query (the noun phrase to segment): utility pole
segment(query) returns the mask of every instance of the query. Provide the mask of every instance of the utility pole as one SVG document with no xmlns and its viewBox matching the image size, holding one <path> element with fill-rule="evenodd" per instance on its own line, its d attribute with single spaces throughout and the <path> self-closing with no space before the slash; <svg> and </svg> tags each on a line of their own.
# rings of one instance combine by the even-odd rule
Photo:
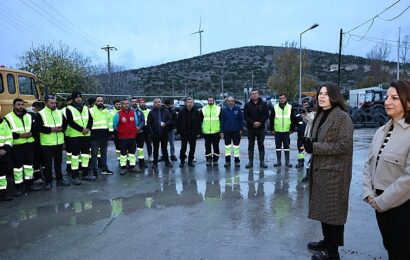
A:
<svg viewBox="0 0 410 260">
<path fill-rule="evenodd" d="M 114 46 L 107 45 L 106 47 L 102 47 L 101 49 L 107 51 L 108 61 L 108 73 L 111 74 L 111 68 L 110 55 L 110 51 L 117 50 Z"/>
<path fill-rule="evenodd" d="M 340 79 L 341 71 L 341 59 L 342 45 L 343 35 L 343 31 L 344 30 L 340 29 L 339 47 L 338 64 L 338 73 L 337 84 L 339 87 L 340 89 L 340 85 L 341 77 Z"/>
<path fill-rule="evenodd" d="M 399 61 L 400 57 L 400 39 L 401 29 L 399 26 L 399 34 L 398 41 L 397 56 L 397 80 L 401 79 L 400 78 L 400 59 Z"/>
</svg>

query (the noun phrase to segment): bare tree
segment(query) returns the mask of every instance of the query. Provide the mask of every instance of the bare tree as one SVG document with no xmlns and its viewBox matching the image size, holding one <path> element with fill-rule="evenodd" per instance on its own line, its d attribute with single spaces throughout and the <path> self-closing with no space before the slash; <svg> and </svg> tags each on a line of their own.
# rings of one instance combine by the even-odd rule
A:
<svg viewBox="0 0 410 260">
<path fill-rule="evenodd" d="M 408 67 L 409 60 L 410 60 L 408 56 L 410 49 L 410 35 L 405 35 L 403 38 L 403 40 L 400 45 L 401 45 L 400 54 L 400 62 L 401 60 L 404 75 L 406 75 Z"/>
<path fill-rule="evenodd" d="M 367 58 L 370 59 L 370 65 L 371 69 L 370 74 L 365 80 L 368 84 L 373 85 L 379 84 L 388 81 L 390 77 L 386 67 L 383 65 L 389 56 L 391 52 L 391 47 L 386 43 L 381 43 L 374 46 L 367 55 Z"/>
</svg>

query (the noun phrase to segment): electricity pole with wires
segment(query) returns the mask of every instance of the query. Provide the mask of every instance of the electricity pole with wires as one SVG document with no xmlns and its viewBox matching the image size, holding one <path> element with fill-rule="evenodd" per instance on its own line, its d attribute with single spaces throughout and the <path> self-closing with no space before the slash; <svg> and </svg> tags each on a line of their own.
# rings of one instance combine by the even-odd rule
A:
<svg viewBox="0 0 410 260">
<path fill-rule="evenodd" d="M 108 73 L 111 74 L 111 68 L 110 55 L 110 51 L 116 50 L 118 49 L 113 46 L 107 45 L 106 47 L 102 47 L 101 49 L 107 51 L 108 61 Z"/>
</svg>

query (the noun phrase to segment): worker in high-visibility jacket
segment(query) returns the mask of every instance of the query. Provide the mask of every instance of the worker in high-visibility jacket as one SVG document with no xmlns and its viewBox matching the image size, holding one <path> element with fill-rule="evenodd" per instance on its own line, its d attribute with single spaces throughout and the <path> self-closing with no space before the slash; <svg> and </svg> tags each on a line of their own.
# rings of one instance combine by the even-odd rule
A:
<svg viewBox="0 0 410 260">
<path fill-rule="evenodd" d="M 52 187 L 52 181 L 53 177 L 52 173 L 53 161 L 56 179 L 56 186 L 68 186 L 71 184 L 64 179 L 62 172 L 62 159 L 64 140 L 64 132 L 67 127 L 67 122 L 60 111 L 56 107 L 56 97 L 51 95 L 45 96 L 45 108 L 38 113 L 36 118 L 35 127 L 39 133 L 40 142 L 45 166 L 44 175 L 45 179 L 44 186 L 44 190 L 50 190 Z"/>
<path fill-rule="evenodd" d="M 72 182 L 75 186 L 81 184 L 80 180 L 79 169 L 81 160 L 82 180 L 91 181 L 95 180 L 95 176 L 90 176 L 88 170 L 90 155 L 90 131 L 93 124 L 93 119 L 89 111 L 89 108 L 82 102 L 82 94 L 75 90 L 72 94 L 73 102 L 67 107 L 66 112 L 68 127 L 68 131 L 70 138 L 70 144 L 72 155 L 71 169 L 72 173 Z"/>
<path fill-rule="evenodd" d="M 145 116 L 143 112 L 138 106 L 138 98 L 136 97 L 132 97 L 131 102 L 131 107 L 134 111 L 137 119 L 138 124 L 137 129 L 137 135 L 136 139 L 137 149 L 137 155 L 139 167 L 142 169 L 147 167 L 144 160 L 144 136 Z"/>
<path fill-rule="evenodd" d="M 114 125 L 113 124 L 113 119 L 116 113 L 117 114 L 121 109 L 121 102 L 119 99 L 115 99 L 113 102 L 113 107 L 111 111 L 110 112 L 110 126 Z M 114 128 L 113 131 L 113 140 L 115 147 L 115 151 L 117 158 L 118 161 L 120 161 L 120 148 L 119 148 L 117 132 Z"/>
<path fill-rule="evenodd" d="M 295 124 L 296 119 L 294 113 L 292 106 L 287 101 L 285 94 L 281 93 L 283 94 L 279 94 L 279 103 L 275 105 L 271 111 L 270 121 L 271 125 L 271 130 L 275 138 L 277 162 L 274 167 L 281 167 L 281 160 L 282 146 L 284 151 L 285 157 L 285 167 L 292 167 L 292 164 L 290 164 L 290 135 L 293 131 Z"/>
<path fill-rule="evenodd" d="M 220 120 L 221 108 L 217 105 L 215 105 L 215 101 L 213 96 L 208 96 L 208 103 L 202 110 L 202 131 L 205 141 L 205 148 L 206 166 L 212 166 L 210 165 L 218 166 L 219 155 L 220 151 L 219 149 L 220 131 Z"/>
<path fill-rule="evenodd" d="M 5 201 L 9 201 L 13 199 L 8 193 L 9 187 L 7 180 L 7 176 L 10 172 L 9 170 L 9 166 L 11 162 L 11 158 L 10 156 L 12 147 L 13 139 L 12 133 L 10 128 L 8 122 L 2 118 L 0 118 L 0 200 Z"/>
<path fill-rule="evenodd" d="M 225 163 L 224 167 L 230 167 L 231 163 L 231 149 L 233 145 L 233 151 L 235 167 L 240 167 L 240 143 L 242 130 L 244 125 L 243 120 L 243 115 L 241 110 L 239 106 L 235 104 L 235 100 L 232 96 L 226 97 L 226 105 L 222 108 L 221 115 L 221 138 L 224 139 L 225 145 Z"/>
<path fill-rule="evenodd" d="M 13 99 L 13 110 L 4 117 L 8 122 L 12 132 L 13 138 L 12 156 L 14 179 L 16 190 L 16 196 L 22 195 L 24 186 L 27 191 L 39 191 L 41 188 L 34 185 L 33 176 L 33 156 L 34 146 L 33 148 L 34 139 L 32 135 L 32 126 L 33 120 L 32 116 L 28 113 L 24 107 L 24 100 L 20 98 Z"/>
<path fill-rule="evenodd" d="M 98 177 L 98 169 L 97 160 L 101 170 L 101 175 L 111 175 L 114 173 L 108 169 L 107 162 L 107 155 L 108 141 L 110 136 L 113 132 L 113 128 L 111 122 L 110 116 L 110 112 L 105 108 L 104 104 L 104 100 L 102 96 L 97 96 L 95 104 L 90 110 L 93 119 L 93 123 L 91 131 L 91 165 L 94 177 Z M 98 162 L 98 152 L 100 152 L 101 156 Z"/>
</svg>

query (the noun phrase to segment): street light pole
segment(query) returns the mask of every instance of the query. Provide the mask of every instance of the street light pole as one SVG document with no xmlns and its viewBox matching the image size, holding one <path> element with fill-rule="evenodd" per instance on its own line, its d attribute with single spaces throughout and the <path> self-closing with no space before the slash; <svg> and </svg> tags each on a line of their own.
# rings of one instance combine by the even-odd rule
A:
<svg viewBox="0 0 410 260">
<path fill-rule="evenodd" d="M 320 25 L 316 23 L 312 25 L 312 26 L 301 33 L 300 32 L 299 50 L 299 103 L 301 102 L 302 86 L 302 34 L 319 26 Z"/>
</svg>

